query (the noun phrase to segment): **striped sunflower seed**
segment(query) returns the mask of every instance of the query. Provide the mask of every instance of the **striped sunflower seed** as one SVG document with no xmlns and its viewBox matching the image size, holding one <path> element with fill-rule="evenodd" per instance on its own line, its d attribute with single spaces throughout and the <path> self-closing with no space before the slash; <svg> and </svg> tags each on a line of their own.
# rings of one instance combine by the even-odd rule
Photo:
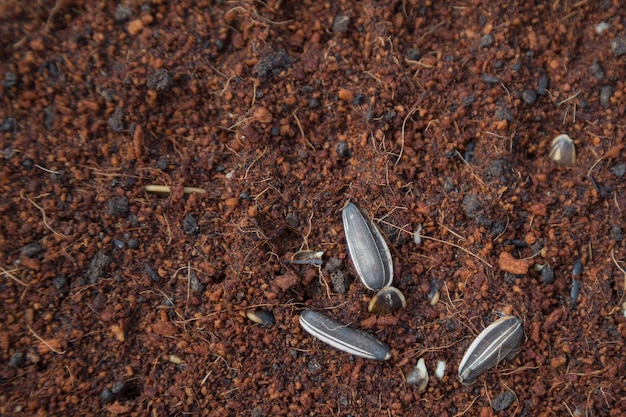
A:
<svg viewBox="0 0 626 417">
<path fill-rule="evenodd" d="M 348 203 L 343 210 L 342 216 L 349 253 L 358 275 L 365 286 L 371 290 L 378 290 L 391 284 L 393 279 L 393 266 L 390 252 L 381 232 L 372 221 L 370 221 L 354 203 Z"/>
<path fill-rule="evenodd" d="M 299 320 L 302 327 L 311 335 L 329 345 L 335 348 L 360 357 L 381 361 L 390 359 L 391 355 L 390 348 L 372 335 L 362 330 L 348 327 L 329 317 L 321 313 L 311 310 L 304 310 L 301 314 Z"/>
<path fill-rule="evenodd" d="M 519 318 L 512 316 L 506 316 L 496 321 L 482 331 L 470 346 L 463 358 L 460 364 L 458 373 L 459 379 L 463 384 L 469 384 L 480 375 L 497 364 L 504 359 L 515 355 L 519 349 L 524 337 L 522 322 Z"/>
</svg>

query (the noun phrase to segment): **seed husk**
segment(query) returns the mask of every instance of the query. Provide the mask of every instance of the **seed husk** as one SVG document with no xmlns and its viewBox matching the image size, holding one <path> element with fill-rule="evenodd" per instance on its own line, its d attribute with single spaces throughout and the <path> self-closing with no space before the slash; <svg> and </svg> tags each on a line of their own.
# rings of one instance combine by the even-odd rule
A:
<svg viewBox="0 0 626 417">
<path fill-rule="evenodd" d="M 480 375 L 497 364 L 504 359 L 513 355 L 519 350 L 524 337 L 522 322 L 519 318 L 512 316 L 506 316 L 496 321 L 482 331 L 470 346 L 464 356 L 460 364 L 458 373 L 459 379 L 463 384 L 469 384 Z"/>
<path fill-rule="evenodd" d="M 323 314 L 313 310 L 304 310 L 301 314 L 299 319 L 301 327 L 314 337 L 335 348 L 354 355 L 368 359 L 382 361 L 390 359 L 391 355 L 390 348 L 372 335 L 362 330 L 349 327 Z"/>
<path fill-rule="evenodd" d="M 576 161 L 576 152 L 575 145 L 572 139 L 566 134 L 561 134 L 554 138 L 551 144 L 551 148 L 549 156 L 556 164 L 563 166 L 573 166 Z"/>
<path fill-rule="evenodd" d="M 342 215 L 344 228 L 350 257 L 361 280 L 367 288 L 374 291 L 390 285 L 393 279 L 393 267 L 391 255 L 385 240 L 377 226 L 353 203 L 348 203 L 343 210 Z"/>
<path fill-rule="evenodd" d="M 383 288 L 375 294 L 370 301 L 368 307 L 368 312 L 373 314 L 388 315 L 393 313 L 401 308 L 406 308 L 406 300 L 403 294 L 397 288 L 389 286 Z"/>
</svg>

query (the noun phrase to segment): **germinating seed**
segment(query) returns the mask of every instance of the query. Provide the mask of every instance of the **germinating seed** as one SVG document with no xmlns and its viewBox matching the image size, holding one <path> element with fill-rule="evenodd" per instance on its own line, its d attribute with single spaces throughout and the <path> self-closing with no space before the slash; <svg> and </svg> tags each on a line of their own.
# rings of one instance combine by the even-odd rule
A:
<svg viewBox="0 0 626 417">
<path fill-rule="evenodd" d="M 418 392 L 424 392 L 428 385 L 429 379 L 427 370 L 424 359 L 420 358 L 416 366 L 405 375 L 406 380 L 407 384 L 412 385 L 416 385 L 418 389 Z"/>
<path fill-rule="evenodd" d="M 311 335 L 329 345 L 335 348 L 360 357 L 381 361 L 390 359 L 391 355 L 390 348 L 372 335 L 362 330 L 348 327 L 329 317 L 321 313 L 311 310 L 305 310 L 301 313 L 299 321 L 302 327 Z"/>
<path fill-rule="evenodd" d="M 378 290 L 391 284 L 393 279 L 393 268 L 391 254 L 381 232 L 362 212 L 354 203 L 348 203 L 343 210 L 342 214 L 343 222 L 349 253 L 358 275 L 366 287 L 371 290 Z"/>
<path fill-rule="evenodd" d="M 470 346 L 463 358 L 459 367 L 458 377 L 461 382 L 465 384 L 471 383 L 477 377 L 510 355 L 516 353 L 522 343 L 524 336 L 522 323 L 519 318 L 512 316 L 506 316 L 496 321 L 482 331 Z"/>
</svg>

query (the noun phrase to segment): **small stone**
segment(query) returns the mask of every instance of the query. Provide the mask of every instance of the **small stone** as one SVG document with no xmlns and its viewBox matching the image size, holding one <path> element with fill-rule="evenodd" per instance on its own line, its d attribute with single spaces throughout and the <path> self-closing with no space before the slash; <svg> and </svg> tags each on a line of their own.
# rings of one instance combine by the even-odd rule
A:
<svg viewBox="0 0 626 417">
<path fill-rule="evenodd" d="M 497 119 L 500 120 L 505 120 L 509 122 L 513 122 L 514 120 L 513 112 L 507 107 L 501 107 L 497 109 L 495 114 Z"/>
<path fill-rule="evenodd" d="M 107 124 L 111 130 L 115 133 L 121 133 L 125 128 L 125 124 L 124 120 L 125 116 L 123 110 L 118 108 L 113 113 L 109 119 L 107 120 Z"/>
<path fill-rule="evenodd" d="M 549 265 L 546 264 L 541 271 L 541 279 L 543 283 L 544 284 L 549 285 L 547 284 L 552 284 L 554 281 L 554 272 L 553 268 Z"/>
<path fill-rule="evenodd" d="M 148 77 L 146 85 L 147 85 L 148 89 L 158 91 L 166 91 L 170 89 L 174 84 L 174 80 L 170 72 L 162 68 L 157 70 L 152 74 Z"/>
<path fill-rule="evenodd" d="M 196 219 L 193 215 L 189 214 L 187 214 L 184 218 L 182 222 L 182 227 L 185 234 L 190 235 L 195 235 L 199 233 L 199 228 Z"/>
<path fill-rule="evenodd" d="M 622 242 L 624 237 L 623 235 L 623 231 L 621 227 L 617 225 L 614 225 L 611 230 L 612 236 L 613 234 L 613 239 L 617 242 Z"/>
<path fill-rule="evenodd" d="M 521 93 L 522 98 L 526 104 L 531 105 L 532 105 L 536 102 L 537 98 L 537 94 L 534 90 L 530 89 L 526 89 Z"/>
<path fill-rule="evenodd" d="M 612 52 L 615 57 L 619 57 L 626 54 L 626 36 L 619 36 L 611 41 L 610 47 Z"/>
<path fill-rule="evenodd" d="M 115 399 L 115 397 L 113 393 L 107 388 L 106 388 L 101 391 L 100 396 L 100 400 L 101 400 L 103 404 L 108 404 L 112 403 Z"/>
<path fill-rule="evenodd" d="M 135 250 L 139 248 L 139 242 L 135 239 L 131 239 L 127 242 L 129 250 L 130 249 Z"/>
<path fill-rule="evenodd" d="M 53 279 L 53 283 L 54 287 L 58 290 L 60 290 L 67 286 L 67 282 L 68 282 L 66 277 L 62 275 L 59 275 L 54 278 Z"/>
<path fill-rule="evenodd" d="M 118 22 L 124 21 L 128 19 L 132 14 L 132 10 L 130 6 L 125 4 L 118 4 L 115 11 L 114 20 Z"/>
<path fill-rule="evenodd" d="M 88 268 L 87 272 L 87 276 L 90 283 L 96 283 L 100 278 L 103 274 L 106 268 L 113 260 L 112 258 L 100 250 L 92 259 Z"/>
<path fill-rule="evenodd" d="M 129 201 L 127 197 L 115 197 L 108 201 L 107 206 L 107 214 L 118 217 L 122 216 L 128 212 L 129 205 Z"/>
<path fill-rule="evenodd" d="M 335 17 L 332 28 L 333 32 L 338 33 L 346 33 L 348 29 L 350 22 L 350 17 L 345 15 L 339 15 Z"/>
<path fill-rule="evenodd" d="M 409 48 L 407 52 L 407 59 L 411 61 L 418 61 L 420 60 L 422 55 L 420 50 L 412 48 Z"/>
<path fill-rule="evenodd" d="M 626 164 L 618 164 L 610 168 L 611 172 L 616 176 L 621 179 L 626 173 Z"/>
<path fill-rule="evenodd" d="M 21 252 L 22 255 L 28 257 L 34 257 L 38 255 L 44 251 L 44 249 L 42 245 L 38 242 L 34 242 L 26 245 L 22 247 Z"/>
<path fill-rule="evenodd" d="M 493 400 L 491 404 L 492 407 L 495 412 L 499 412 L 506 409 L 514 402 L 516 398 L 514 394 L 510 391 L 504 391 L 495 398 Z"/>
<path fill-rule="evenodd" d="M 0 132 L 2 133 L 9 132 L 13 132 L 15 129 L 16 122 L 14 118 L 13 117 L 9 117 L 5 119 L 4 119 L 2 123 L 1 125 L 0 123 Z"/>
<path fill-rule="evenodd" d="M 600 103 L 604 108 L 608 108 L 610 105 L 610 99 L 612 94 L 612 90 L 611 86 L 603 86 L 600 91 Z"/>
<path fill-rule="evenodd" d="M 495 84 L 500 83 L 500 79 L 497 77 L 488 75 L 485 75 L 482 77 L 482 81 L 489 84 Z"/>
<path fill-rule="evenodd" d="M 320 101 L 317 99 L 313 98 L 309 100 L 308 104 L 309 108 L 313 108 L 311 109 L 318 108 L 320 105 Z"/>
<path fill-rule="evenodd" d="M 495 43 L 495 39 L 492 34 L 487 34 L 482 37 L 480 41 L 480 48 L 486 48 L 491 46 Z"/>
<path fill-rule="evenodd" d="M 16 86 L 18 81 L 18 78 L 15 72 L 7 72 L 5 75 L 5 80 L 4 78 L 3 84 L 5 87 L 10 88 Z"/>
<path fill-rule="evenodd" d="M 17 368 L 21 367 L 25 362 L 26 358 L 25 359 L 25 354 L 22 352 L 15 352 L 11 357 L 9 361 L 9 365 L 12 367 Z"/>
<path fill-rule="evenodd" d="M 350 156 L 351 152 L 348 143 L 344 141 L 341 141 L 337 143 L 336 147 L 337 155 L 341 158 L 346 158 Z"/>
<path fill-rule="evenodd" d="M 509 272 L 515 275 L 525 275 L 529 268 L 529 263 L 527 260 L 519 259 L 514 258 L 512 254 L 508 252 L 504 251 L 499 254 L 498 264 L 501 270 L 505 272 Z"/>
<path fill-rule="evenodd" d="M 589 70 L 592 76 L 593 76 L 599 80 L 603 80 L 605 77 L 605 73 L 599 62 L 596 59 L 589 68 Z"/>
<path fill-rule="evenodd" d="M 541 96 L 545 96 L 547 94 L 547 90 L 549 87 L 550 80 L 548 74 L 544 73 L 540 76 L 538 84 L 537 93 L 537 94 Z"/>
</svg>

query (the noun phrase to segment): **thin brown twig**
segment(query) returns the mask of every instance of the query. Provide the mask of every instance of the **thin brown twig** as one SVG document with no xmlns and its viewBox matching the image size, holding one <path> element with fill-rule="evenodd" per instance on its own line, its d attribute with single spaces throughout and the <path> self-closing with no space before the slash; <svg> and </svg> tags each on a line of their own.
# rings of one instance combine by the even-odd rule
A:
<svg viewBox="0 0 626 417">
<path fill-rule="evenodd" d="M 48 342 L 41 337 L 27 324 L 26 326 L 33 335 L 34 336 L 42 343 L 52 351 L 60 355 L 66 354 L 65 353 L 65 351 L 59 351 L 51 346 Z"/>
</svg>

